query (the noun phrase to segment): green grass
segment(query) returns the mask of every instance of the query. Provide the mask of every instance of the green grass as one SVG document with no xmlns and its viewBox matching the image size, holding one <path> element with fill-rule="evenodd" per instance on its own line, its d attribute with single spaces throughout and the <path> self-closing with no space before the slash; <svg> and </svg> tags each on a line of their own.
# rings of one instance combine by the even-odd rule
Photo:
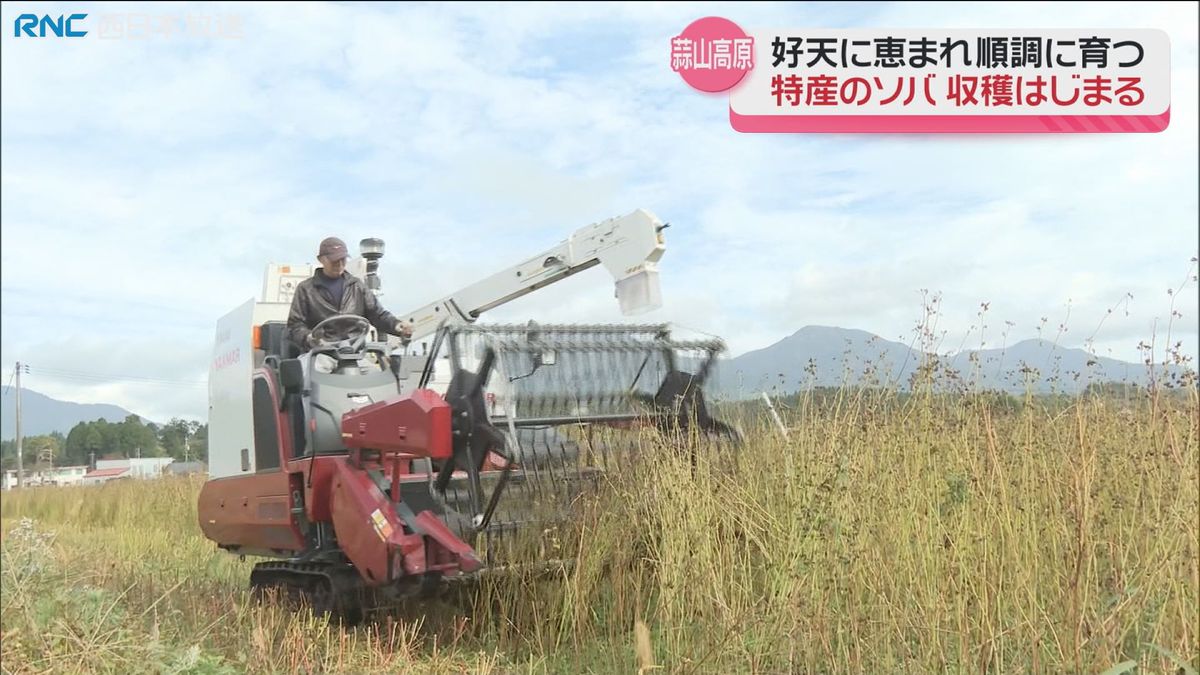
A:
<svg viewBox="0 0 1200 675">
<path fill-rule="evenodd" d="M 640 460 L 609 480 L 604 493 L 586 506 L 573 532 L 561 532 L 558 553 L 577 559 L 573 571 L 546 578 L 502 577 L 473 585 L 459 597 L 408 608 L 392 618 L 347 630 L 278 606 L 253 603 L 245 590 L 253 560 L 239 561 L 203 538 L 196 523 L 197 480 L 170 479 L 82 488 L 39 488 L 4 494 L 0 512 L 3 535 L 2 660 L 4 672 L 344 672 L 634 672 L 652 658 L 662 672 L 964 672 L 1186 672 L 1200 664 L 1200 450 L 1200 407 L 1194 394 L 1169 401 L 1146 396 L 1129 403 L 1089 397 L 1069 406 L 998 408 L 982 397 L 892 396 L 849 389 L 818 406 L 802 397 L 786 421 L 792 431 L 786 443 L 766 421 L 751 419 L 745 448 L 701 450 L 695 467 L 677 450 L 648 441 Z M 649 645 L 635 654 L 636 621 L 649 626 Z"/>
</svg>

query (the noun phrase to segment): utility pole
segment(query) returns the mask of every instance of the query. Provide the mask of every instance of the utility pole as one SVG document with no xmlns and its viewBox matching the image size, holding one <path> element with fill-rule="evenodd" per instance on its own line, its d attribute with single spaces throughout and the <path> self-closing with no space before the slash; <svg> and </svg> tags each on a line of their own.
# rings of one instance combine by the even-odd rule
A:
<svg viewBox="0 0 1200 675">
<path fill-rule="evenodd" d="M 17 488 L 23 487 L 23 457 L 21 419 L 21 383 L 20 379 L 22 366 L 18 360 L 15 367 L 15 418 L 16 440 L 17 466 Z"/>
</svg>

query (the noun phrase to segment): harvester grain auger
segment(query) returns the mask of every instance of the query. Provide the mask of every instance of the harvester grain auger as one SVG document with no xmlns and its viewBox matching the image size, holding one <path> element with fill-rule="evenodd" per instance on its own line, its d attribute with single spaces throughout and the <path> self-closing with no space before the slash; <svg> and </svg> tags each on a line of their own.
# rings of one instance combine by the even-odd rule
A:
<svg viewBox="0 0 1200 675">
<path fill-rule="evenodd" d="M 411 314 L 416 339 L 433 338 L 420 353 L 407 345 L 375 341 L 366 320 L 352 316 L 331 317 L 312 331 L 316 346 L 303 354 L 285 338 L 285 318 L 295 280 L 313 272 L 311 267 L 270 265 L 262 301 L 251 300 L 219 321 L 210 382 L 210 479 L 201 490 L 198 519 L 205 535 L 232 553 L 273 558 L 254 567 L 252 587 L 280 587 L 308 598 L 316 609 L 356 621 L 364 606 L 431 590 L 444 581 L 505 564 L 501 544 L 513 533 L 572 515 L 582 496 L 610 470 L 629 460 L 647 434 L 737 435 L 709 414 L 702 388 L 723 345 L 717 340 L 677 341 L 664 325 L 475 325 L 480 313 L 599 263 L 613 274 L 623 310 L 643 309 L 658 304 L 656 263 L 664 249 L 661 223 L 646 211 L 581 228 L 563 243 Z M 363 240 L 364 255 L 350 268 L 368 276 L 368 287 L 379 289 L 375 269 L 383 250 L 380 240 Z"/>
</svg>

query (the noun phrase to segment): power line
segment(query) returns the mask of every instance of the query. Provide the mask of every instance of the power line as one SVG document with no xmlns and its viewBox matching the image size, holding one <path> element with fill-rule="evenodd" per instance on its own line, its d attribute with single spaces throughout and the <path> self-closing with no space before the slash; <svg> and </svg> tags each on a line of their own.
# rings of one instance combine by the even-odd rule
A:
<svg viewBox="0 0 1200 675">
<path fill-rule="evenodd" d="M 205 384 L 180 382 L 179 383 L 117 379 L 107 378 L 49 375 L 44 375 L 43 377 L 62 382 L 74 382 L 82 384 L 94 385 L 115 384 L 134 386 L 166 387 L 196 391 L 204 390 Z"/>
<path fill-rule="evenodd" d="M 39 369 L 33 373 L 47 376 L 79 379 L 112 380 L 165 384 L 203 386 L 204 381 L 188 380 L 173 380 L 164 378 L 112 375 L 78 372 L 45 370 Z"/>
<path fill-rule="evenodd" d="M 98 373 L 55 368 L 34 367 L 31 372 L 36 375 L 44 375 L 51 378 L 93 383 L 101 383 L 114 381 L 138 384 L 169 386 L 179 386 L 199 388 L 207 386 L 207 382 L 196 380 L 182 380 L 144 376 L 104 374 Z"/>
</svg>

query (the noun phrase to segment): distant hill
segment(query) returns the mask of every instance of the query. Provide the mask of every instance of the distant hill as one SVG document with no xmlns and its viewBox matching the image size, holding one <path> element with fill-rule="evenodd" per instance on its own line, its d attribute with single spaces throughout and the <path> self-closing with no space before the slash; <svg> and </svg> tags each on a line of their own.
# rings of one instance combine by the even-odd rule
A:
<svg viewBox="0 0 1200 675">
<path fill-rule="evenodd" d="M 756 395 L 760 391 L 793 391 L 809 383 L 818 386 L 837 386 L 845 380 L 858 381 L 871 363 L 880 379 L 894 381 L 912 372 L 920 361 L 907 345 L 887 340 L 862 330 L 817 326 L 808 326 L 768 347 L 752 351 L 722 362 L 717 371 L 719 389 L 724 393 L 742 392 L 747 395 Z"/>
<path fill-rule="evenodd" d="M 792 392 L 808 385 L 837 387 L 844 383 L 878 382 L 904 390 L 923 361 L 922 351 L 861 330 L 816 326 L 807 326 L 774 344 L 721 362 L 716 371 L 715 391 L 726 397 L 738 398 L 755 396 L 762 391 Z M 1031 339 L 1000 349 L 966 350 L 940 361 L 974 388 L 1023 393 L 1028 386 L 1036 393 L 1081 393 L 1090 383 L 1121 382 L 1143 385 L 1148 384 L 1149 376 L 1146 366 L 1093 355 L 1081 349 L 1064 348 L 1044 340 Z M 1174 367 L 1169 373 L 1179 376 L 1183 370 Z"/>
<path fill-rule="evenodd" d="M 965 374 L 976 372 L 975 380 L 984 388 L 1020 392 L 1025 390 L 1027 377 L 1035 386 L 1035 391 L 1044 392 L 1054 389 L 1067 393 L 1078 393 L 1092 383 L 1120 382 L 1144 385 L 1150 380 L 1147 366 L 1094 355 L 1080 349 L 1065 349 L 1045 340 L 1031 339 L 1014 344 L 1008 348 L 962 352 L 951 359 L 950 366 Z"/>
<path fill-rule="evenodd" d="M 105 404 L 83 404 L 58 400 L 23 387 L 21 392 L 22 414 L 22 436 L 31 436 L 47 434 L 57 431 L 66 434 L 79 422 L 93 421 L 102 418 L 110 422 L 120 422 L 133 413 L 115 405 Z M 15 432 L 15 391 L 9 388 L 3 398 L 3 415 L 0 419 L 0 436 L 5 440 L 13 439 Z M 142 419 L 143 423 L 150 421 Z"/>
</svg>

